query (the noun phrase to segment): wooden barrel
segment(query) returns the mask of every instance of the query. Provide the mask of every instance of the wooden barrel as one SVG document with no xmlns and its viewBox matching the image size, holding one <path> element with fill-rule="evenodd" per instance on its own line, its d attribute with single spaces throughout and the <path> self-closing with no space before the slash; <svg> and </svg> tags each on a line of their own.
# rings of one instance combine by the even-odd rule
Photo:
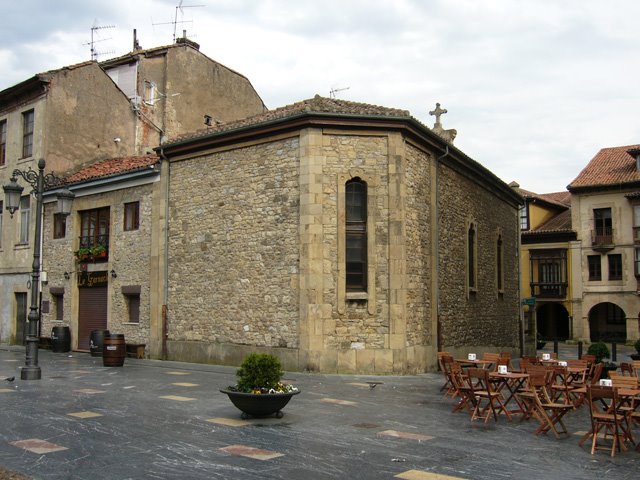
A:
<svg viewBox="0 0 640 480">
<path fill-rule="evenodd" d="M 112 334 L 108 335 L 105 335 L 103 342 L 103 349 L 102 353 L 104 366 L 123 366 L 126 353 L 126 347 L 124 334 Z"/>
<path fill-rule="evenodd" d="M 70 328 L 67 326 L 57 326 L 53 327 L 51 335 L 52 344 L 52 348 L 53 352 L 61 353 L 65 352 L 69 352 L 71 348 L 71 339 Z"/>
<path fill-rule="evenodd" d="M 92 330 L 90 337 L 90 352 L 91 356 L 96 357 L 102 356 L 104 339 L 110 333 L 109 330 Z"/>
</svg>

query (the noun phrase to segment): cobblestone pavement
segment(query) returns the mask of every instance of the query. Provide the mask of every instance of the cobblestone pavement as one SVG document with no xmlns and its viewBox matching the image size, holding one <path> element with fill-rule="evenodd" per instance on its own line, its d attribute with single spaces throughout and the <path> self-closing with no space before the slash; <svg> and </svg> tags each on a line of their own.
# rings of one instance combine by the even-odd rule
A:
<svg viewBox="0 0 640 480">
<path fill-rule="evenodd" d="M 493 479 L 508 478 L 545 479 L 585 479 L 596 478 L 637 479 L 640 468 L 640 452 L 626 451 L 612 459 L 604 451 L 591 456 L 588 446 L 578 446 L 579 435 L 588 429 L 588 411 L 584 407 L 565 416 L 571 435 L 559 440 L 552 435 L 534 436 L 536 422 L 507 421 L 505 417 L 485 425 L 471 422 L 467 413 L 451 413 L 454 401 L 443 397 L 439 390 L 442 380 L 441 374 L 375 377 L 289 373 L 284 377 L 302 390 L 284 409 L 285 417 L 242 420 L 239 412 L 219 390 L 235 382 L 235 368 L 126 358 L 124 367 L 103 367 L 101 358 L 75 352 L 66 354 L 40 350 L 41 381 L 21 381 L 19 369 L 24 363 L 24 348 L 0 346 L 0 378 L 16 376 L 15 382 L 0 381 L 0 478 L 67 479 L 351 479 L 401 479 L 418 480 L 437 478 Z M 372 388 L 370 382 L 381 382 Z"/>
</svg>

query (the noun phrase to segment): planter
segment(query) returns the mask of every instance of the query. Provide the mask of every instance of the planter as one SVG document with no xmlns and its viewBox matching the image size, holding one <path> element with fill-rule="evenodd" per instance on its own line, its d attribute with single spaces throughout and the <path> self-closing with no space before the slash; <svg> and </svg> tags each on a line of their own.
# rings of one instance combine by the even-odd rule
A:
<svg viewBox="0 0 640 480">
<path fill-rule="evenodd" d="M 614 371 L 618 368 L 616 364 L 607 363 L 609 364 L 604 364 L 601 374 L 600 378 L 603 379 L 608 379 L 609 377 L 608 375 L 610 371 Z"/>
<path fill-rule="evenodd" d="M 287 405 L 293 395 L 297 395 L 301 391 L 297 391 L 269 394 L 258 394 L 239 392 L 221 388 L 220 392 L 226 394 L 234 405 L 243 412 L 241 417 L 244 419 L 251 417 L 266 417 L 274 414 L 278 418 L 282 418 L 283 414 L 281 410 Z"/>
<path fill-rule="evenodd" d="M 639 360 L 640 360 L 640 353 L 635 353 L 637 354 L 630 354 L 631 359 L 636 361 Z"/>
</svg>

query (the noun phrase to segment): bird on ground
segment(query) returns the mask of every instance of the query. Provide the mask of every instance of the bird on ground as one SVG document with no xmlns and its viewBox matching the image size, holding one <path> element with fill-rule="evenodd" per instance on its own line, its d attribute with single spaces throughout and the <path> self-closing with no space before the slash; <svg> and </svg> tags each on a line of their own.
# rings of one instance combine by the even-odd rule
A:
<svg viewBox="0 0 640 480">
<path fill-rule="evenodd" d="M 16 379 L 14 378 L 16 377 L 13 376 L 5 378 L 5 381 L 10 382 L 12 382 Z"/>
</svg>

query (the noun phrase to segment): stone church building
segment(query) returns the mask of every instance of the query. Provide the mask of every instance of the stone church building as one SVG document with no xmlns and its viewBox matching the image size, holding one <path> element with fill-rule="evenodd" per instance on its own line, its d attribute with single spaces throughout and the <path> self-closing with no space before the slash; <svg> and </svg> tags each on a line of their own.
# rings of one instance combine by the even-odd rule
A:
<svg viewBox="0 0 640 480">
<path fill-rule="evenodd" d="M 220 124 L 176 139 L 156 149 L 161 161 L 160 189 L 166 206 L 157 222 L 157 298 L 163 301 L 151 306 L 148 350 L 151 357 L 238 365 L 249 351 L 264 351 L 280 356 L 285 369 L 348 373 L 415 373 L 434 368 L 438 349 L 459 353 L 521 349 L 517 256 L 519 195 L 492 173 L 452 145 L 438 120 L 434 131 L 413 118 L 408 111 L 317 97 L 232 123 Z"/>
</svg>

